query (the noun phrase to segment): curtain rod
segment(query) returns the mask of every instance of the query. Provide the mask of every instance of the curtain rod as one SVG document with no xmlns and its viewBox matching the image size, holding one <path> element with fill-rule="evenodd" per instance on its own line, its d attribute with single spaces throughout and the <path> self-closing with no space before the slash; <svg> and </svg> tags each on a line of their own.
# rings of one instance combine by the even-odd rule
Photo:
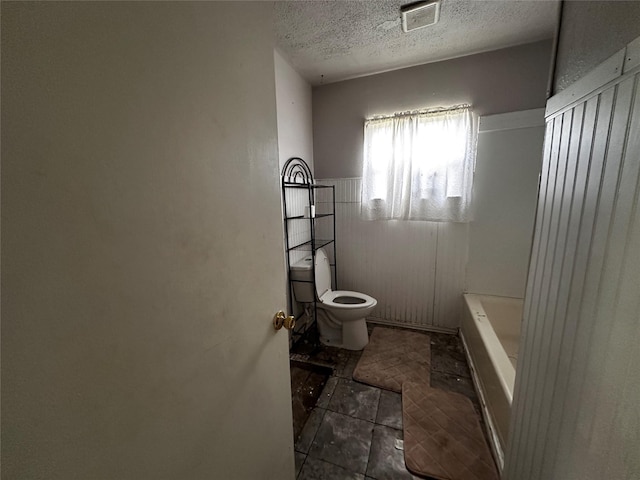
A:
<svg viewBox="0 0 640 480">
<path fill-rule="evenodd" d="M 427 109 L 412 110 L 408 111 L 400 112 L 388 115 L 375 115 L 371 117 L 366 118 L 366 120 L 380 120 L 410 116 L 417 115 L 433 114 L 449 112 L 453 112 L 459 110 L 472 108 L 470 104 L 461 104 L 451 107 L 439 107 Z"/>
</svg>

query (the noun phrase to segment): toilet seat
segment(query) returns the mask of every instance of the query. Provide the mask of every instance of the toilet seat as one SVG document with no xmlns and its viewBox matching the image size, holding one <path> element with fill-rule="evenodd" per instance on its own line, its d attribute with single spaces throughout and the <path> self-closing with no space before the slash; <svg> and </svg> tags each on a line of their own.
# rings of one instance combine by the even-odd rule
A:
<svg viewBox="0 0 640 480">
<path fill-rule="evenodd" d="M 341 290 L 328 290 L 319 299 L 324 306 L 338 310 L 352 310 L 356 309 L 367 308 L 376 304 L 377 304 L 377 300 L 370 296 L 360 292 Z M 340 301 L 340 297 L 344 297 L 354 299 L 355 301 L 351 303 L 345 303 Z"/>
</svg>

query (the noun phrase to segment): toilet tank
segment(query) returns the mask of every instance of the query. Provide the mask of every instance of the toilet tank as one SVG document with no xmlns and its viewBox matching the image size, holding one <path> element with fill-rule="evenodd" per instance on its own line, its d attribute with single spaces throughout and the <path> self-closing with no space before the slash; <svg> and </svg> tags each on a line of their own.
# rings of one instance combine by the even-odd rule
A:
<svg viewBox="0 0 640 480">
<path fill-rule="evenodd" d="M 293 284 L 294 294 L 297 301 L 303 303 L 312 303 L 315 299 L 315 295 L 313 277 L 313 257 L 309 255 L 290 266 L 290 277 Z"/>
</svg>

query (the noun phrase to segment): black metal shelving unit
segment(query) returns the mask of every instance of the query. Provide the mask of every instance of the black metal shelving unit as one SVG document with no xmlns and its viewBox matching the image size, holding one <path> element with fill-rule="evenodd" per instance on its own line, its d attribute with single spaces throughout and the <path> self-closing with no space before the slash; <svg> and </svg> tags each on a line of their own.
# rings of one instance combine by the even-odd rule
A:
<svg viewBox="0 0 640 480">
<path fill-rule="evenodd" d="M 333 260 L 331 264 L 334 289 L 337 289 L 337 279 L 335 233 L 336 229 L 335 210 L 335 187 L 327 185 L 316 185 L 313 176 L 309 167 L 303 159 L 296 157 L 291 157 L 285 164 L 282 171 L 282 191 L 286 255 L 289 290 L 289 311 L 293 312 L 294 293 L 293 286 L 294 282 L 312 283 L 315 291 L 315 257 L 317 249 L 333 244 Z M 304 189 L 307 193 L 307 207 L 316 206 L 316 192 L 327 189 L 331 191 L 330 212 L 323 212 L 308 216 L 302 215 L 290 215 L 290 209 L 287 204 L 287 193 L 288 189 Z M 303 250 L 310 251 L 312 256 L 312 281 L 292 280 L 291 269 L 291 253 L 297 250 Z M 309 240 L 292 245 L 290 243 L 290 226 L 292 222 L 301 222 L 303 221 L 309 222 Z M 316 238 L 316 225 L 318 221 L 327 222 L 332 221 L 331 237 L 323 239 Z M 317 320 L 316 300 L 314 295 L 313 310 L 314 321 Z"/>
</svg>

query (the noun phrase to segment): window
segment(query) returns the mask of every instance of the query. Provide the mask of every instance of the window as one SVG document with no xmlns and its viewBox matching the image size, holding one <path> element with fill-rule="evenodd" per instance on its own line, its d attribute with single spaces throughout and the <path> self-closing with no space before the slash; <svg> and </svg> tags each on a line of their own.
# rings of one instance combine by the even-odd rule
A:
<svg viewBox="0 0 640 480">
<path fill-rule="evenodd" d="M 369 219 L 395 219 L 464 222 L 469 220 L 469 209 L 477 139 L 477 118 L 467 105 L 444 110 L 412 112 L 398 114 L 388 117 L 375 117 L 365 121 L 362 201 L 363 215 Z"/>
</svg>

